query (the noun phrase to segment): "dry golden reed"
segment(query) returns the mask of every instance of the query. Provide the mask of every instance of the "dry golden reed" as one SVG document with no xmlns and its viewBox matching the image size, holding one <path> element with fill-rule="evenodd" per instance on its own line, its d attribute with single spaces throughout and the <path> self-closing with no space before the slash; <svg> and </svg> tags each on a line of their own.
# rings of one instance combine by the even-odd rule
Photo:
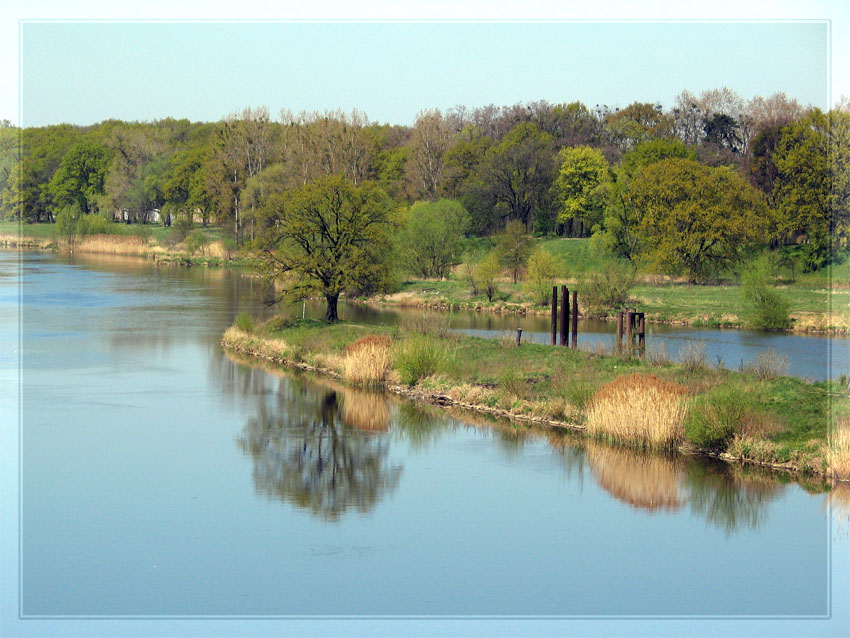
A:
<svg viewBox="0 0 850 638">
<path fill-rule="evenodd" d="M 637 374 L 622 375 L 601 388 L 593 397 L 587 409 L 586 418 L 588 433 L 598 437 L 642 448 L 663 449 L 673 449 L 683 440 L 684 434 L 683 424 L 687 409 L 686 396 L 688 392 L 684 386 L 663 380 L 653 375 Z"/>
<path fill-rule="evenodd" d="M 345 349 L 342 362 L 342 375 L 345 380 L 356 384 L 376 387 L 384 384 L 392 361 L 391 351 L 392 341 L 389 337 L 377 335 L 366 335 L 349 344 Z"/>
<path fill-rule="evenodd" d="M 827 463 L 831 474 L 840 479 L 845 480 L 850 479 L 850 418 L 845 418 L 834 423 L 830 437 L 827 452 Z"/>
<path fill-rule="evenodd" d="M 136 235 L 120 236 L 97 234 L 78 238 L 74 245 L 75 250 L 82 252 L 100 254 L 131 255 L 145 256 L 150 250 L 150 245 L 146 239 Z"/>
</svg>

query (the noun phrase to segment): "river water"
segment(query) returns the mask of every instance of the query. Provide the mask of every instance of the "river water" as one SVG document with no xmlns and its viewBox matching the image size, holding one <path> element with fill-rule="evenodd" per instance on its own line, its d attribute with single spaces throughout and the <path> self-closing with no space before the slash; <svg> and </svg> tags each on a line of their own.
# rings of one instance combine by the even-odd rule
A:
<svg viewBox="0 0 850 638">
<path fill-rule="evenodd" d="M 217 340 L 241 309 L 262 316 L 261 289 L 251 278 L 226 270 L 157 268 L 148 262 L 0 252 L 2 379 L 13 381 L 20 357 L 20 428 L 3 427 L 3 574 L 2 606 L 3 635 L 327 634 L 542 635 L 633 633 L 796 635 L 848 635 L 850 495 L 814 480 L 801 485 L 782 476 L 693 459 L 640 455 L 563 436 L 348 388 L 325 380 L 267 369 L 223 354 Z"/>
</svg>

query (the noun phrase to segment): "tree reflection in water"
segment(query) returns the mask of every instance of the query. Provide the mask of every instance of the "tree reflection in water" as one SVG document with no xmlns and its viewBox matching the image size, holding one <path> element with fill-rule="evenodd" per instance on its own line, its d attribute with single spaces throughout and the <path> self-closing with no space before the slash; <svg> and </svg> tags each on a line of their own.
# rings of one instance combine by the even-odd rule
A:
<svg viewBox="0 0 850 638">
<path fill-rule="evenodd" d="M 263 402 L 258 414 L 247 422 L 238 441 L 243 451 L 254 460 L 253 478 L 258 492 L 305 509 L 327 520 L 337 520 L 350 509 L 368 513 L 386 493 L 398 487 L 401 467 L 390 464 L 388 459 L 389 439 L 385 432 L 390 413 L 387 404 L 374 394 L 352 390 L 342 392 L 291 379 L 281 385 L 280 409 L 273 414 Z"/>
</svg>

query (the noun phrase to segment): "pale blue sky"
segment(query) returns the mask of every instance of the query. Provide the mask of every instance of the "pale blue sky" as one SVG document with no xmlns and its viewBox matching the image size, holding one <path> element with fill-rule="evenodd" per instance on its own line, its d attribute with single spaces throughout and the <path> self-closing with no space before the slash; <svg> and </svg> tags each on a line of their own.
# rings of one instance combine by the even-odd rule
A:
<svg viewBox="0 0 850 638">
<path fill-rule="evenodd" d="M 411 23 L 277 23 L 25 22 L 22 26 L 22 124 L 29 126 L 63 122 L 88 124 L 109 118 L 148 120 L 169 116 L 212 121 L 240 107 L 267 105 L 275 117 L 280 109 L 363 109 L 372 121 L 411 124 L 420 108 L 499 105 L 543 99 L 553 102 L 580 100 L 591 106 L 598 103 L 623 106 L 633 101 L 658 101 L 668 107 L 683 88 L 694 92 L 727 85 L 745 98 L 782 91 L 806 104 L 828 107 L 828 28 L 825 22 L 793 22 Z"/>
</svg>

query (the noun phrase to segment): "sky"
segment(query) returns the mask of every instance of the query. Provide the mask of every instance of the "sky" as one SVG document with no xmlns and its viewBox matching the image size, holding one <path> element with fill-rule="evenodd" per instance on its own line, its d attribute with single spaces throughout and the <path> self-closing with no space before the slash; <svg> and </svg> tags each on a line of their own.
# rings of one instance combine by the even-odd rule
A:
<svg viewBox="0 0 850 638">
<path fill-rule="evenodd" d="M 458 7 L 437 1 L 424 8 L 402 3 L 326 3 L 318 8 L 255 2 L 240 11 L 223 2 L 169 4 L 160 0 L 117 7 L 101 0 L 81 0 L 70 9 L 53 0 L 34 0 L 25 7 L 0 7 L 0 43 L 6 59 L 19 59 L 18 69 L 7 63 L 0 71 L 0 117 L 31 127 L 62 122 L 85 125 L 106 119 L 143 120 L 172 117 L 214 121 L 242 107 L 266 105 L 275 117 L 283 107 L 293 110 L 360 109 L 373 121 L 411 125 L 420 109 L 509 104 L 544 99 L 552 103 L 574 101 L 623 107 L 634 101 L 658 102 L 670 108 L 677 93 L 729 86 L 745 98 L 781 91 L 801 102 L 825 108 L 850 91 L 850 71 L 839 60 L 849 59 L 850 3 L 816 0 L 804 8 L 797 2 L 717 2 L 684 8 L 668 1 L 642 3 L 639 12 L 627 3 L 609 2 L 589 9 L 570 2 L 487 3 L 474 2 Z M 321 17 L 319 22 L 290 21 Z"/>
</svg>

